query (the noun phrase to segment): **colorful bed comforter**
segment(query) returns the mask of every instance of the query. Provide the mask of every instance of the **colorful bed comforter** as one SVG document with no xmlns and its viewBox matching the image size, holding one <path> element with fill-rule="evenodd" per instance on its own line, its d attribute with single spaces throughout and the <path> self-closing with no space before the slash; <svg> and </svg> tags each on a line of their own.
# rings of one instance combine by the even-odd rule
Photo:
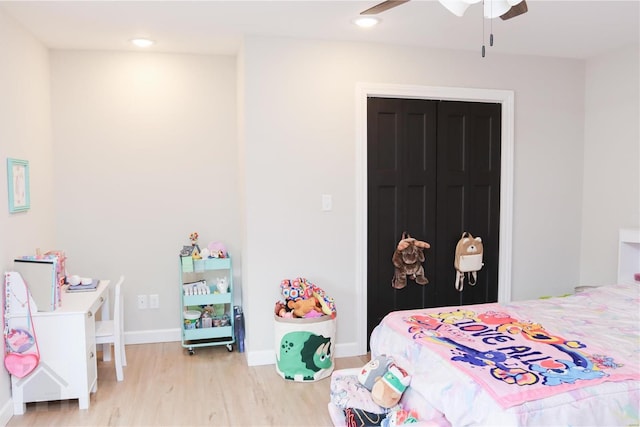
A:
<svg viewBox="0 0 640 427">
<path fill-rule="evenodd" d="M 487 304 L 394 312 L 388 315 L 374 331 L 371 338 L 372 356 L 388 354 L 412 374 L 412 382 L 403 399 L 404 403 L 418 410 L 422 419 L 444 415 L 452 425 L 618 425 L 639 424 L 638 406 L 640 399 L 640 287 L 632 285 L 616 285 L 598 288 L 569 297 L 501 304 Z"/>
</svg>

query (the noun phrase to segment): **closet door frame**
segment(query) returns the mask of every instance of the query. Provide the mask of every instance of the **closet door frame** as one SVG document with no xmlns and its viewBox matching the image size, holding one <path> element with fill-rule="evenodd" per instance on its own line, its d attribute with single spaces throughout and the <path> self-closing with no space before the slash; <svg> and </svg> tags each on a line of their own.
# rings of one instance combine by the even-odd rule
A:
<svg viewBox="0 0 640 427">
<path fill-rule="evenodd" d="M 355 243 L 356 289 L 357 295 L 355 307 L 357 323 L 356 327 L 358 352 L 365 355 L 367 348 L 367 212 L 368 208 L 367 199 L 367 97 L 379 97 L 497 103 L 501 104 L 501 169 L 500 192 L 500 235 L 498 281 L 498 302 L 502 303 L 511 302 L 512 242 L 514 122 L 514 91 L 504 90 L 406 85 L 359 83 L 356 86 L 356 166 L 356 214 L 355 223 L 356 239 Z"/>
</svg>

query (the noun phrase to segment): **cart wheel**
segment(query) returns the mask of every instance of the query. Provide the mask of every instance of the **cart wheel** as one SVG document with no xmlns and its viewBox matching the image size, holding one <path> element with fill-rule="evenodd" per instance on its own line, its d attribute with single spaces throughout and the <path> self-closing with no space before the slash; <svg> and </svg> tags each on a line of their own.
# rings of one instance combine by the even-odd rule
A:
<svg viewBox="0 0 640 427">
<path fill-rule="evenodd" d="M 190 348 L 188 349 L 189 355 L 193 355 L 194 353 L 194 349 L 192 348 Z"/>
<path fill-rule="evenodd" d="M 227 344 L 226 346 L 228 351 L 230 352 L 234 351 L 233 350 L 232 344 Z"/>
</svg>

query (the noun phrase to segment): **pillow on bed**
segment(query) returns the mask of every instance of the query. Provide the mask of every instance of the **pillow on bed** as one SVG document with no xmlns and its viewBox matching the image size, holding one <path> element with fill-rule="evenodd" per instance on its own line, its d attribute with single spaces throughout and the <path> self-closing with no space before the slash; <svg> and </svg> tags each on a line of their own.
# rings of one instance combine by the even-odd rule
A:
<svg viewBox="0 0 640 427">
<path fill-rule="evenodd" d="M 330 390 L 331 402 L 340 409 L 354 408 L 359 409 L 376 414 L 385 414 L 388 410 L 376 404 L 372 399 L 371 392 L 364 387 L 359 381 L 357 375 L 359 369 L 353 370 L 337 370 L 332 373 Z"/>
</svg>

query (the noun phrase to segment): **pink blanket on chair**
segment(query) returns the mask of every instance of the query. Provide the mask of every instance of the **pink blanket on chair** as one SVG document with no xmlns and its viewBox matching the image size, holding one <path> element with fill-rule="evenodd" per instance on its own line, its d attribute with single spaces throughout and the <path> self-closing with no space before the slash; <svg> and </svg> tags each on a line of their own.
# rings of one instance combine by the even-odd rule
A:
<svg viewBox="0 0 640 427">
<path fill-rule="evenodd" d="M 499 304 L 482 304 L 482 305 L 402 311 L 391 313 L 383 321 L 389 326 L 417 343 L 427 346 L 455 366 L 469 375 L 489 393 L 504 408 L 607 381 L 619 381 L 640 378 L 636 362 L 624 359 L 611 348 L 599 348 L 595 338 L 591 343 L 589 337 L 560 336 L 554 333 L 550 324 L 543 325 L 522 317 Z"/>
</svg>

